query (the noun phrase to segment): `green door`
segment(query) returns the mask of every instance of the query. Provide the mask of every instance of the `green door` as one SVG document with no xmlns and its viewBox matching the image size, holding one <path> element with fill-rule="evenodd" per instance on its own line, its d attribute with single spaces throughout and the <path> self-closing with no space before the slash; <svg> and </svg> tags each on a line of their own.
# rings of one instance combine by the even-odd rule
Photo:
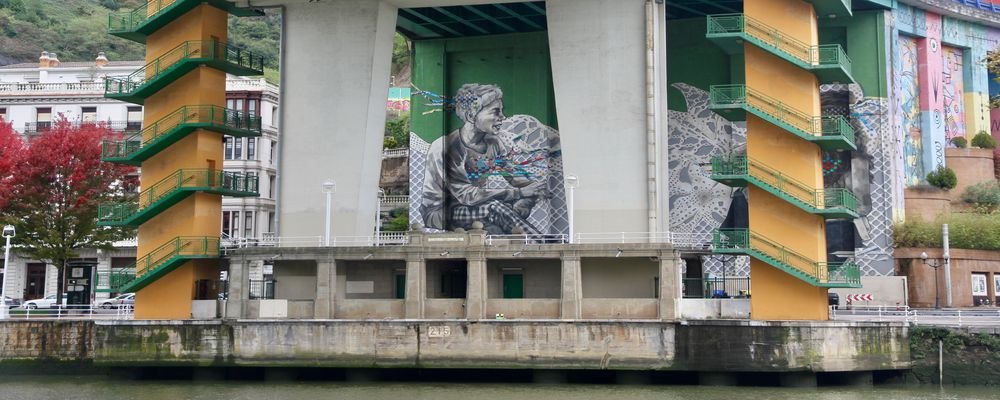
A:
<svg viewBox="0 0 1000 400">
<path fill-rule="evenodd" d="M 503 294 L 505 299 L 516 299 L 523 298 L 523 274 L 505 274 L 503 277 Z"/>
<path fill-rule="evenodd" d="M 406 276 L 401 274 L 395 276 L 395 299 L 405 299 Z"/>
</svg>

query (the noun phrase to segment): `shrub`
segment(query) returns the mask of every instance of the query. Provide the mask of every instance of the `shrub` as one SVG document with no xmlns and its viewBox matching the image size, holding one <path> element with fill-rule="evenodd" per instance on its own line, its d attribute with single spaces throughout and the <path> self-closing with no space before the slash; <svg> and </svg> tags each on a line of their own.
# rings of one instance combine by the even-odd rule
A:
<svg viewBox="0 0 1000 400">
<path fill-rule="evenodd" d="M 397 147 L 398 143 L 394 137 L 390 136 L 385 136 L 383 139 L 383 148 L 386 149 L 393 149 Z"/>
<path fill-rule="evenodd" d="M 934 222 L 925 222 L 920 220 L 910 221 L 895 225 L 893 231 L 894 246 L 898 248 L 907 247 L 931 247 L 936 248 L 942 246 L 941 224 L 949 224 L 950 248 L 990 250 L 1000 250 L 1000 215 L 994 214 L 985 215 L 979 214 L 953 214 L 946 217 L 941 218 Z"/>
<path fill-rule="evenodd" d="M 966 138 L 959 136 L 951 139 L 952 144 L 957 148 L 966 148 L 968 144 Z"/>
<path fill-rule="evenodd" d="M 986 181 L 970 186 L 965 189 L 961 197 L 963 202 L 971 204 L 975 206 L 978 212 L 990 212 L 996 210 L 1000 205 L 1000 185 L 995 181 Z"/>
<path fill-rule="evenodd" d="M 941 166 L 936 170 L 927 174 L 927 181 L 930 185 L 947 190 L 954 188 L 957 184 L 957 176 L 953 170 L 945 166 Z"/>
<path fill-rule="evenodd" d="M 984 131 L 981 131 L 975 135 L 971 141 L 971 146 L 984 149 L 994 149 L 997 147 L 997 143 L 995 139 L 989 134 Z"/>
</svg>

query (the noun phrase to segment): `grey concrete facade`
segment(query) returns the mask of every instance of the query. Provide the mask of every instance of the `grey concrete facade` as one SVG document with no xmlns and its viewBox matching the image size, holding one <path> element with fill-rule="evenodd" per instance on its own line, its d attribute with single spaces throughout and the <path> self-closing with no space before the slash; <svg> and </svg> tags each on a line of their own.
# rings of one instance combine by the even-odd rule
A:
<svg viewBox="0 0 1000 400">
<path fill-rule="evenodd" d="M 486 243 L 486 232 L 475 231 L 440 234 L 410 233 L 408 246 L 302 248 L 266 247 L 239 249 L 230 254 L 230 277 L 234 280 L 225 309 L 227 319 L 262 318 L 262 307 L 287 307 L 287 319 L 447 319 L 476 320 L 496 318 L 497 314 L 519 319 L 589 319 L 674 320 L 679 317 L 680 287 L 679 251 L 664 243 L 600 244 L 564 244 Z M 250 266 L 266 260 L 273 263 L 274 299 L 249 299 L 245 288 Z M 514 275 L 516 288 L 505 295 L 506 275 Z"/>
</svg>

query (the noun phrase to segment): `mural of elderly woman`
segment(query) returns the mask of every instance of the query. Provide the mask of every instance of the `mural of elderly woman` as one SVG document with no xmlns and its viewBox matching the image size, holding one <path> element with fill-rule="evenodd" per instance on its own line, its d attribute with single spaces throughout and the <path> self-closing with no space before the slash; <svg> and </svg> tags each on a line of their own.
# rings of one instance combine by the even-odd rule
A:
<svg viewBox="0 0 1000 400">
<path fill-rule="evenodd" d="M 456 113 L 464 123 L 462 127 L 432 143 L 429 150 L 421 204 L 426 228 L 439 230 L 470 229 L 473 222 L 480 221 L 491 234 L 513 233 L 517 228 L 527 234 L 541 234 L 540 230 L 527 220 L 538 200 L 550 196 L 546 180 L 534 180 L 511 159 L 511 149 L 497 136 L 505 117 L 503 113 L 503 92 L 496 85 L 466 84 L 459 89 L 454 99 Z M 500 176 L 508 183 L 502 187 L 490 184 L 489 177 Z"/>
</svg>

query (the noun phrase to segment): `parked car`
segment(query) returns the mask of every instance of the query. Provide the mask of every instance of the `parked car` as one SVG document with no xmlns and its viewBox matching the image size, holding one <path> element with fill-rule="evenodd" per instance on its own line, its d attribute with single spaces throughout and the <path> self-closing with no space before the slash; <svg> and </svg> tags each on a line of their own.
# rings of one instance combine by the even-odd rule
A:
<svg viewBox="0 0 1000 400">
<path fill-rule="evenodd" d="M 123 293 L 113 298 L 102 300 L 97 303 L 96 307 L 104 309 L 110 309 L 117 308 L 123 306 L 131 308 L 134 305 L 135 293 Z"/>
<path fill-rule="evenodd" d="M 4 305 L 8 307 L 9 308 L 13 308 L 19 306 L 21 302 L 19 299 L 14 299 L 9 296 L 4 296 Z"/>
<path fill-rule="evenodd" d="M 52 294 L 40 299 L 29 300 L 23 303 L 22 308 L 28 309 L 49 308 L 55 308 L 56 299 L 56 295 Z M 67 295 L 63 293 L 62 300 L 62 307 L 65 307 L 67 303 Z"/>
<path fill-rule="evenodd" d="M 828 292 L 828 305 L 834 307 L 834 309 L 838 309 L 840 304 L 840 301 L 839 294 L 831 292 Z"/>
</svg>

